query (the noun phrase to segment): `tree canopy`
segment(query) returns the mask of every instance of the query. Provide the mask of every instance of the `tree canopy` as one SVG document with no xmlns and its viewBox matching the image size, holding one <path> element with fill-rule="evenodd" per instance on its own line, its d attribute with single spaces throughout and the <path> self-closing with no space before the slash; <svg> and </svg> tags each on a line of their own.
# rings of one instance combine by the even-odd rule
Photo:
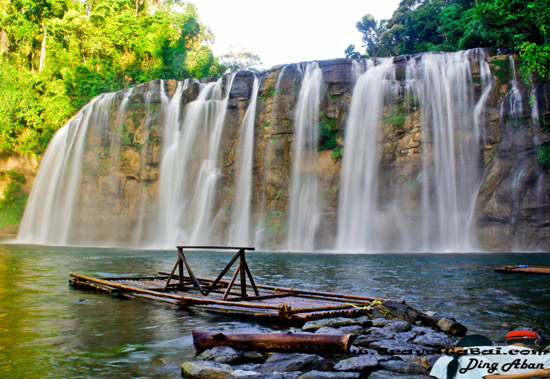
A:
<svg viewBox="0 0 550 379">
<path fill-rule="evenodd" d="M 126 87 L 158 78 L 182 80 L 189 77 L 199 78 L 219 75 L 223 70 L 206 43 L 212 36 L 200 22 L 194 5 L 166 0 L 0 0 L 0 100 L 0 153 L 14 151 L 28 155 L 39 154 L 44 150 L 54 132 L 80 108 L 101 92 L 121 90 Z"/>
<path fill-rule="evenodd" d="M 390 19 L 376 21 L 372 15 L 366 15 L 355 25 L 363 37 L 365 55 L 372 57 L 380 57 L 434 51 L 455 51 L 480 47 L 502 49 L 519 53 L 522 63 L 522 69 L 528 81 L 550 80 L 550 4 L 548 0 L 402 0 Z M 346 56 L 351 58 L 361 56 L 351 45 L 346 51 Z"/>
</svg>

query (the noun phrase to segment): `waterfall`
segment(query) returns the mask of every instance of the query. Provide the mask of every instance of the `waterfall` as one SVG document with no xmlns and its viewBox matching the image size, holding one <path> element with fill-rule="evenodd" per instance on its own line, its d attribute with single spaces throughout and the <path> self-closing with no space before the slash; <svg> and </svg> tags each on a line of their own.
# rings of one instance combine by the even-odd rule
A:
<svg viewBox="0 0 550 379">
<path fill-rule="evenodd" d="M 321 215 L 318 182 L 317 156 L 319 133 L 319 120 L 321 89 L 323 82 L 322 72 L 317 63 L 308 63 L 302 81 L 295 114 L 295 128 L 293 165 L 291 194 L 289 207 L 288 236 L 288 249 L 296 251 L 314 251 L 315 236 L 320 222 Z"/>
<path fill-rule="evenodd" d="M 478 145 L 477 133 L 472 127 L 474 123 L 473 116 L 475 107 L 469 59 L 464 53 L 454 54 L 429 54 L 423 58 L 423 81 L 422 85 L 424 93 L 421 97 L 422 112 L 428 127 L 423 136 L 423 142 L 427 148 L 427 152 L 424 156 L 424 171 L 427 175 L 423 176 L 423 191 L 430 191 L 429 199 L 424 197 L 422 206 L 426 224 L 431 234 L 427 245 L 421 246 L 423 250 L 441 250 L 462 251 L 471 249 L 468 229 L 468 215 L 473 199 L 472 193 L 478 184 L 479 151 L 475 150 Z"/>
<path fill-rule="evenodd" d="M 379 158 L 378 135 L 384 102 L 384 98 L 387 93 L 390 81 L 394 78 L 392 59 L 387 59 L 381 64 L 374 67 L 374 62 L 370 60 L 366 72 L 360 76 L 354 88 L 354 95 L 351 101 L 349 115 L 346 129 L 344 154 L 342 166 L 338 224 L 337 247 L 342 250 L 364 250 L 371 251 L 381 249 L 378 226 L 380 225 L 377 214 L 378 196 L 378 187 L 377 182 Z"/>
<path fill-rule="evenodd" d="M 181 97 L 183 89 L 181 83 L 178 83 L 177 88 L 171 99 L 167 96 L 164 86 L 161 86 L 161 101 L 162 111 L 165 117 L 164 126 L 162 156 L 159 180 L 159 198 L 158 219 L 157 223 L 158 229 L 157 233 L 158 239 L 157 243 L 161 245 L 166 241 L 172 242 L 179 237 L 178 232 L 178 220 L 182 211 L 181 207 L 182 193 L 183 189 L 181 185 L 185 177 L 184 168 L 185 168 L 184 159 L 179 159 L 188 156 L 185 149 L 189 149 L 190 146 L 184 144 L 183 136 L 184 132 L 180 128 L 180 117 Z M 179 155 L 183 153 L 183 157 Z"/>
<path fill-rule="evenodd" d="M 186 105 L 184 121 L 180 128 L 179 111 L 181 92 L 181 83 L 168 104 L 166 98 L 162 104 L 167 104 L 165 132 L 165 150 L 163 154 L 160 173 L 159 195 L 160 203 L 158 220 L 157 224 L 158 228 L 156 245 L 171 247 L 184 242 L 188 244 L 210 244 L 212 239 L 211 233 L 213 205 L 215 199 L 217 182 L 220 175 L 218 164 L 218 155 L 221 136 L 223 129 L 229 96 L 234 75 L 229 76 L 223 97 L 223 78 L 205 85 L 201 90 L 197 99 Z"/>
<path fill-rule="evenodd" d="M 342 166 L 338 224 L 337 249 L 343 251 L 442 251 L 470 251 L 475 244 L 471 235 L 472 217 L 476 192 L 480 184 L 480 130 L 479 123 L 490 88 L 490 82 L 482 84 L 483 94 L 477 105 L 474 100 L 469 53 L 462 52 L 451 54 L 425 54 L 418 60 L 410 59 L 407 65 L 404 84 L 395 82 L 395 64 L 389 59 L 368 68 L 359 78 L 354 88 L 345 134 L 344 155 Z M 397 143 L 413 157 L 420 156 L 420 161 L 411 158 L 411 163 L 399 172 L 390 171 L 381 176 L 381 168 L 395 153 L 384 149 L 381 128 L 386 133 L 402 123 L 398 117 L 399 107 L 391 100 L 402 97 L 405 121 L 404 128 L 421 135 L 419 148 L 412 139 Z M 414 114 L 419 114 L 419 120 L 412 120 Z"/>
<path fill-rule="evenodd" d="M 504 239 L 511 247 L 546 246 L 543 234 L 547 232 L 546 210 L 537 210 L 537 204 L 544 203 L 547 174 L 536 160 L 537 148 L 546 143 L 542 132 L 547 112 L 545 104 L 536 105 L 536 88 L 531 88 L 534 107 L 527 111 L 528 90 L 516 76 L 514 58 L 489 57 L 484 49 L 452 53 L 430 53 L 384 59 L 338 60 L 285 65 L 262 73 L 233 74 L 212 80 L 156 80 L 128 90 L 97 96 L 54 135 L 41 162 L 20 228 L 18 242 L 37 244 L 172 248 L 179 244 L 220 244 L 255 245 L 260 249 L 284 249 L 292 251 L 332 250 L 339 252 L 428 251 L 476 251 L 488 241 L 495 247 Z"/>
<path fill-rule="evenodd" d="M 56 245 L 65 245 L 70 243 L 69 234 L 72 224 L 72 217 L 81 177 L 80 172 L 88 129 L 91 124 L 98 125 L 106 123 L 114 96 L 110 93 L 96 97 L 87 105 L 70 121 L 56 133 L 46 151 L 32 189 L 27 206 L 24 213 L 18 237 L 18 241 L 25 243 Z"/>
<path fill-rule="evenodd" d="M 239 171 L 236 195 L 233 216 L 231 222 L 230 246 L 246 246 L 251 244 L 250 235 L 250 223 L 251 205 L 254 143 L 254 124 L 255 120 L 257 99 L 259 84 L 258 78 L 254 76 L 254 82 L 249 104 L 243 119 L 241 129 L 241 147 L 239 157 Z"/>
</svg>

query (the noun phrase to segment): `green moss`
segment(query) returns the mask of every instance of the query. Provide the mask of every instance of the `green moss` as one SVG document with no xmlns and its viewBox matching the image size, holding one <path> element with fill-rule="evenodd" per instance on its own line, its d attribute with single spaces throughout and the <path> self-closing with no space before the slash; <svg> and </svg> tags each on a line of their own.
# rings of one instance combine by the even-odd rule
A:
<svg viewBox="0 0 550 379">
<path fill-rule="evenodd" d="M 484 162 L 485 166 L 489 165 L 495 157 L 496 155 L 496 150 L 492 150 L 484 153 Z"/>
<path fill-rule="evenodd" d="M 489 62 L 490 69 L 494 76 L 498 78 L 501 83 L 508 83 L 510 79 L 509 64 L 508 57 L 504 58 L 500 58 L 491 60 Z"/>
<path fill-rule="evenodd" d="M 285 223 L 283 218 L 281 212 L 275 211 L 270 211 L 264 216 L 263 221 L 264 229 L 267 235 L 270 236 L 284 234 L 285 230 Z"/>
<path fill-rule="evenodd" d="M 337 132 L 336 128 L 337 124 L 337 120 L 334 118 L 329 118 L 323 115 L 322 111 L 321 114 L 319 128 L 319 150 L 329 150 L 334 149 L 338 146 L 337 141 Z"/>
<path fill-rule="evenodd" d="M 541 145 L 537 152 L 537 159 L 542 166 L 545 170 L 550 171 L 550 144 L 546 143 L 548 144 Z"/>
<path fill-rule="evenodd" d="M 404 125 L 406 121 L 406 117 L 404 111 L 403 104 L 399 102 L 399 105 L 391 107 L 389 111 L 384 112 L 382 118 L 382 122 L 387 125 L 391 125 L 395 127 L 399 127 Z"/>
<path fill-rule="evenodd" d="M 549 133 L 550 131 L 550 114 L 543 114 L 545 115 L 540 115 L 538 119 L 539 123 L 540 131 L 542 132 Z"/>
<path fill-rule="evenodd" d="M 10 226 L 11 227 L 15 227 L 20 223 L 28 198 L 28 194 L 23 193 L 21 184 L 25 183 L 25 178 L 23 175 L 11 170 L 2 173 L 2 176 L 7 177 L 8 181 L 3 193 L 3 199 L 0 199 L 0 227 Z"/>
</svg>

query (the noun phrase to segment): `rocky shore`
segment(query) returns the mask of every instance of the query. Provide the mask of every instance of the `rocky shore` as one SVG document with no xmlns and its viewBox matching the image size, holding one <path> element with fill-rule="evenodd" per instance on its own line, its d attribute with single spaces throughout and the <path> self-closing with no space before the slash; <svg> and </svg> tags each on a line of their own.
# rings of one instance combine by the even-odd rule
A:
<svg viewBox="0 0 550 379">
<path fill-rule="evenodd" d="M 329 334 L 352 334 L 355 340 L 346 354 L 317 354 L 239 351 L 227 346 L 218 346 L 203 352 L 193 361 L 182 363 L 182 375 L 187 378 L 231 378 L 235 377 L 287 379 L 338 378 L 365 378 L 378 379 L 401 378 L 430 378 L 429 373 L 431 367 L 441 355 L 441 349 L 452 346 L 458 338 L 466 334 L 467 329 L 455 320 L 417 311 L 402 301 L 387 300 L 374 309 L 373 313 L 357 318 L 337 318 L 309 321 L 302 326 L 301 330 L 291 329 L 290 332 Z"/>
</svg>

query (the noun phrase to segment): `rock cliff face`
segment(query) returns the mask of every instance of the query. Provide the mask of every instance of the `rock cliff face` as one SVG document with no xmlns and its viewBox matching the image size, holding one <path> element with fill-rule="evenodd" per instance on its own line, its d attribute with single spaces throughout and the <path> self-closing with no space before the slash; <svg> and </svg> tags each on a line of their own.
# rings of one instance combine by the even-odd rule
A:
<svg viewBox="0 0 550 379">
<path fill-rule="evenodd" d="M 514 57 L 502 56 L 488 57 L 472 53 L 455 64 L 463 64 L 464 95 L 451 95 L 457 74 L 450 72 L 452 63 L 419 55 L 393 58 L 382 82 L 385 86 L 372 135 L 376 146 L 351 156 L 351 123 L 361 131 L 369 127 L 367 121 L 354 121 L 353 115 L 368 106 L 373 89 L 364 90 L 364 105 L 354 105 L 369 71 L 385 62 L 354 62 L 344 59 L 316 62 L 322 76 L 318 115 L 314 116 L 316 163 L 296 174 L 297 115 L 307 63 L 281 66 L 259 74 L 242 71 L 218 81 L 157 81 L 99 99 L 68 125 L 64 141 L 74 138 L 74 143 L 61 146 L 56 159 L 64 161 L 63 167 L 49 171 L 50 184 L 56 171 L 67 171 L 64 177 L 55 179 L 58 193 L 72 187 L 74 191 L 59 198 L 44 188 L 31 196 L 19 239 L 36 243 L 157 246 L 180 244 L 228 244 L 233 225 L 243 142 L 243 118 L 250 105 L 254 78 L 259 77 L 259 87 L 255 112 L 249 238 L 245 241 L 233 241 L 269 249 L 287 249 L 290 204 L 307 201 L 304 194 L 292 194 L 293 181 L 313 181 L 321 217 L 314 231 L 314 249 L 366 251 L 411 250 L 486 250 L 550 249 L 550 176 L 537 157 L 550 144 L 550 85 L 529 89 L 514 68 Z M 169 171 L 167 145 L 172 138 L 190 142 L 170 159 L 186 161 L 183 175 Z M 161 220 L 162 199 L 174 195 L 173 222 Z M 223 127 L 218 141 L 212 134 L 215 126 L 211 121 L 220 115 L 217 105 L 224 104 Z M 353 220 L 353 191 L 357 192 L 358 209 L 369 217 L 346 226 L 346 220 Z M 184 127 L 200 114 L 202 125 L 195 136 L 187 136 Z M 39 233 L 40 220 L 53 219 L 66 226 Z M 355 190 L 352 183 L 359 170 L 371 172 L 369 184 L 365 178 Z M 429 65 L 441 65 L 442 78 L 429 79 Z M 220 98 L 205 97 L 205 87 L 221 88 Z M 214 143 L 217 151 L 211 171 L 204 171 Z M 349 162 L 369 160 L 375 163 L 348 170 Z M 35 202 L 52 203 L 49 212 L 34 210 Z M 361 239 L 361 226 L 373 231 L 366 240 Z M 81 157 L 76 150 L 79 132 L 83 134 Z M 175 134 L 166 134 L 170 121 L 179 127 Z M 179 105 L 174 121 L 170 120 L 170 108 Z M 357 227 L 358 233 L 348 236 L 342 230 Z M 208 186 L 200 184 L 204 175 L 213 178 Z M 175 194 L 165 189 L 179 186 L 183 187 Z M 448 98 L 442 109 L 433 104 Z M 201 111 L 194 110 L 204 96 Z M 169 237 L 158 239 L 167 228 Z M 439 123 L 450 126 L 438 132 Z M 346 244 L 356 238 L 356 245 Z"/>
</svg>

